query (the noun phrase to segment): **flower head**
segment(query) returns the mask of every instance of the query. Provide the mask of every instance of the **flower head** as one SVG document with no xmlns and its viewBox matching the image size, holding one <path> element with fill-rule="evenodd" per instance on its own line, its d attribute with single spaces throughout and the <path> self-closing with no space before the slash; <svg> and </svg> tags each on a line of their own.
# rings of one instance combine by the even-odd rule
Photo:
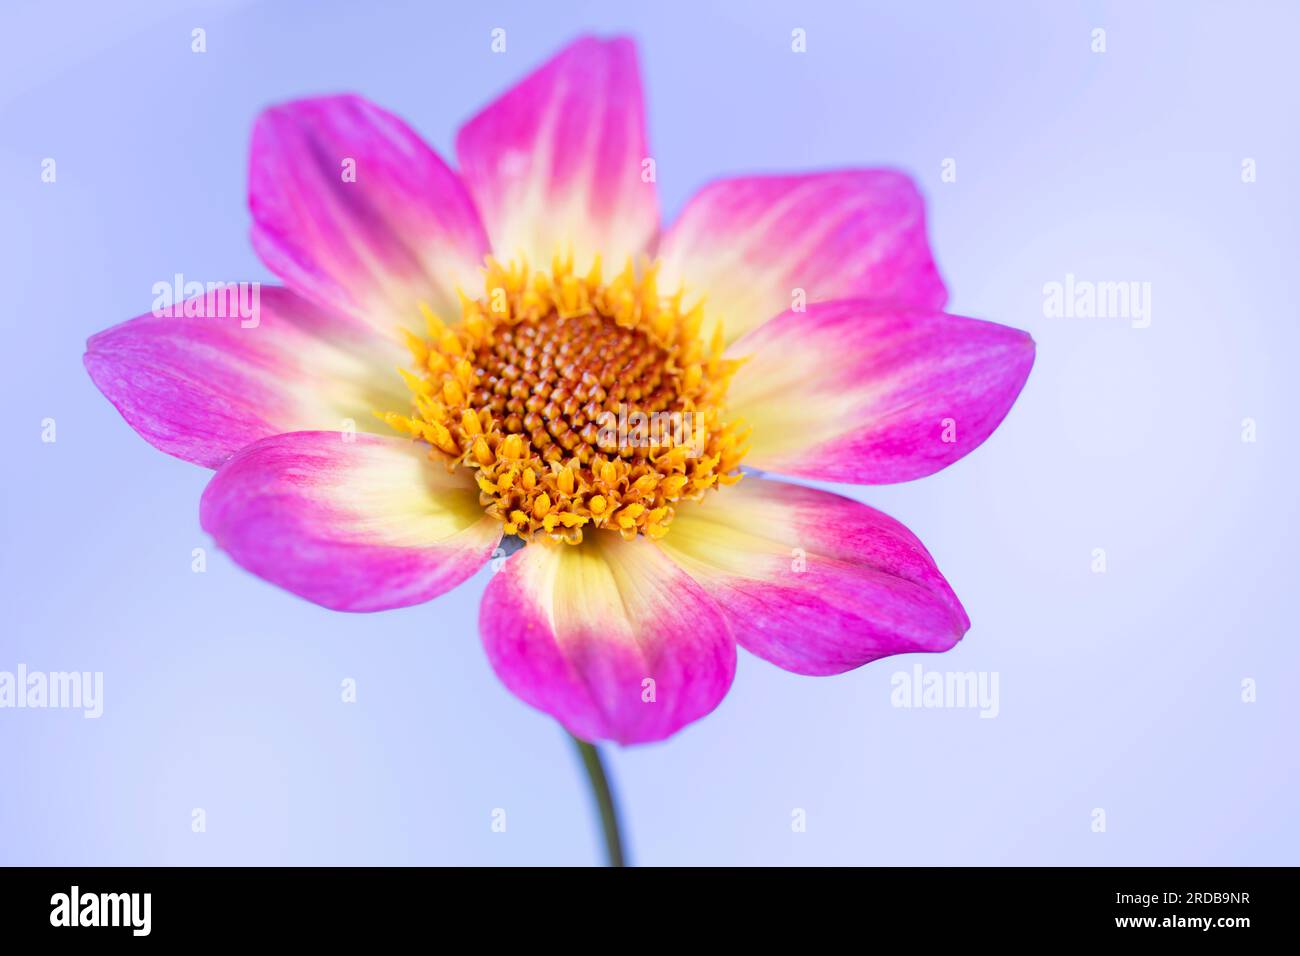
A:
<svg viewBox="0 0 1300 956">
<path fill-rule="evenodd" d="M 586 740 L 658 741 L 715 708 L 733 680 L 737 645 L 797 674 L 835 674 L 893 653 L 948 650 L 970 627 L 965 612 L 923 545 L 900 523 L 858 502 L 741 469 L 856 483 L 900 482 L 934 473 L 982 444 L 1010 409 L 1033 364 L 1033 341 L 1022 331 L 942 312 L 946 294 L 928 249 L 921 198 L 906 176 L 885 169 L 731 178 L 704 187 L 662 236 L 634 48 L 630 41 L 581 38 L 471 120 L 457 136 L 458 174 L 396 117 L 353 95 L 298 101 L 267 110 L 254 129 L 250 181 L 254 248 L 286 286 L 264 291 L 256 323 L 225 315 L 143 316 L 91 337 L 85 360 L 91 377 L 134 429 L 163 451 L 217 470 L 201 500 L 201 524 L 247 570 L 328 608 L 367 612 L 428 601 L 476 573 L 507 535 L 527 542 L 489 582 L 479 622 L 490 663 L 509 688 Z"/>
</svg>

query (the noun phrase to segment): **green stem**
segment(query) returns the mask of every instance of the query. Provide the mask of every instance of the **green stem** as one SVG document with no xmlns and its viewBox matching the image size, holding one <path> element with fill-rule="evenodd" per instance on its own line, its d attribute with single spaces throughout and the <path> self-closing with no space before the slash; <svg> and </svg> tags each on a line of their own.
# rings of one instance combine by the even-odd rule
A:
<svg viewBox="0 0 1300 956">
<path fill-rule="evenodd" d="M 601 819 L 609 867 L 626 867 L 620 830 L 618 810 L 600 754 L 597 748 L 591 744 L 570 735 L 578 750 L 589 778 L 593 794 Z"/>
</svg>

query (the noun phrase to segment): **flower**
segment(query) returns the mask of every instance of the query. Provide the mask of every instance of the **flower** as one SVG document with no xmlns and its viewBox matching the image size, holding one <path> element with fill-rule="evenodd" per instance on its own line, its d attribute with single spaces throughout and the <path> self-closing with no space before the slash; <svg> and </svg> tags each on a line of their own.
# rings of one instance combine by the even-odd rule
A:
<svg viewBox="0 0 1300 956">
<path fill-rule="evenodd" d="M 970 627 L 963 608 L 924 547 L 902 524 L 857 501 L 753 472 L 865 484 L 907 481 L 936 472 L 979 446 L 1008 413 L 1033 364 L 1034 342 L 1022 331 L 942 312 L 947 295 L 927 245 L 922 200 L 908 177 L 888 170 L 723 178 L 700 190 L 662 236 L 633 43 L 582 37 L 468 122 L 456 138 L 459 175 L 399 119 L 355 95 L 299 100 L 266 110 L 253 131 L 250 189 L 254 249 L 286 286 L 264 290 L 256 322 L 212 313 L 213 295 L 178 316 L 148 314 L 91 337 L 84 362 L 93 380 L 135 430 L 164 452 L 216 470 L 201 499 L 201 524 L 244 569 L 333 610 L 372 611 L 426 602 L 472 576 L 510 535 L 527 541 L 489 581 L 479 625 L 490 663 L 508 688 L 583 739 L 658 741 L 716 708 L 734 678 L 736 645 L 800 675 L 838 674 L 888 654 L 950 649 Z"/>
</svg>

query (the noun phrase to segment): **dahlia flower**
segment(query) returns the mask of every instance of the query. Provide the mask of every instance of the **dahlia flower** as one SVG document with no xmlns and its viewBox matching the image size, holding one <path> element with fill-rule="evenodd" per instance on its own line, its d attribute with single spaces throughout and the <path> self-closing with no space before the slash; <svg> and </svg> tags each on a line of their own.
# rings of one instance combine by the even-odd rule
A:
<svg viewBox="0 0 1300 956">
<path fill-rule="evenodd" d="M 131 427 L 160 450 L 216 471 L 201 499 L 201 526 L 245 570 L 332 610 L 375 611 L 427 602 L 475 574 L 508 538 L 522 543 L 489 579 L 479 625 L 490 664 L 509 689 L 583 739 L 633 744 L 663 739 L 715 709 L 732 683 L 738 646 L 799 675 L 835 675 L 889 654 L 950 649 L 970 627 L 963 608 L 922 543 L 900 523 L 860 502 L 766 475 L 866 484 L 908 481 L 934 473 L 981 445 L 1009 411 L 1033 364 L 1034 343 L 1023 331 L 943 312 L 946 293 L 928 247 L 921 197 L 907 176 L 877 168 L 719 179 L 696 193 L 675 223 L 662 231 L 634 47 L 628 39 L 580 38 L 460 128 L 455 172 L 400 119 L 355 95 L 298 100 L 266 110 L 253 130 L 249 189 L 254 249 L 285 285 L 263 290 L 256 323 L 198 308 L 142 316 L 92 336 L 84 359 L 91 378 Z"/>
</svg>

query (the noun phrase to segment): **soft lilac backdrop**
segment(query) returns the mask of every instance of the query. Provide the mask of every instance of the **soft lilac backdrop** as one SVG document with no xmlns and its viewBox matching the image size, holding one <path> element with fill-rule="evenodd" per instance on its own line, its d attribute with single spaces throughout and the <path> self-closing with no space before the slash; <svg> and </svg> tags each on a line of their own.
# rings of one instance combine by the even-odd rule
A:
<svg viewBox="0 0 1300 956">
<path fill-rule="evenodd" d="M 1001 715 L 891 708 L 890 675 L 915 659 L 887 660 L 835 679 L 798 678 L 747 656 L 721 709 L 666 744 L 612 754 L 637 860 L 644 863 L 1300 863 L 1296 799 L 1300 656 L 1293 615 L 1297 577 L 1296 266 L 1300 243 L 1300 74 L 1293 47 L 1300 20 L 1294 3 L 492 3 L 10 3 L 0 15 L 0 253 L 4 343 L 0 387 L 4 426 L 1 668 L 104 671 L 106 713 L 97 721 L 66 711 L 0 710 L 0 863 L 591 863 L 600 855 L 580 769 L 556 726 L 509 696 L 488 669 L 475 629 L 485 574 L 433 605 L 375 616 L 332 615 L 255 580 L 210 549 L 207 574 L 190 573 L 205 471 L 158 454 L 129 430 L 82 372 L 86 336 L 150 308 L 155 281 L 270 279 L 247 244 L 246 157 L 251 122 L 265 103 L 310 93 L 355 90 L 400 113 L 447 156 L 458 123 L 581 30 L 632 32 L 641 46 L 662 199 L 669 215 L 707 178 L 734 172 L 886 163 L 912 171 L 930 200 L 932 241 L 957 311 L 1029 329 L 1039 342 L 1038 364 L 1015 410 L 985 447 L 939 476 L 907 485 L 851 492 L 904 520 L 929 545 L 975 622 L 960 648 L 925 667 L 999 672 Z M 1066 277 L 1152 283 L 1153 324 L 1045 318 L 1042 285 Z M 489 30 L 507 29 L 508 53 L 489 52 Z M 207 29 L 208 53 L 189 52 L 194 26 Z M 807 29 L 808 53 L 790 52 L 792 28 Z M 358 703 L 339 702 L 345 677 L 358 681 Z M 1242 678 L 1258 681 L 1258 703 L 1241 702 Z M 193 807 L 207 810 L 207 833 L 190 832 Z M 1092 28 L 1106 29 L 1107 53 L 1090 52 Z M 57 183 L 40 182 L 44 157 L 57 159 Z M 39 440 L 44 418 L 57 419 L 57 443 Z M 492 809 L 507 810 L 507 833 L 490 831 Z M 1241 182 L 1242 159 L 1256 159 L 1258 182 Z M 1091 572 L 1093 548 L 1106 549 L 1108 572 Z M 791 832 L 793 809 L 807 810 L 807 833 Z M 1245 417 L 1258 422 L 1258 442 L 1240 440 Z M 1090 831 L 1095 807 L 1106 809 L 1107 833 Z M 957 160 L 957 182 L 939 178 L 947 157 Z"/>
</svg>

